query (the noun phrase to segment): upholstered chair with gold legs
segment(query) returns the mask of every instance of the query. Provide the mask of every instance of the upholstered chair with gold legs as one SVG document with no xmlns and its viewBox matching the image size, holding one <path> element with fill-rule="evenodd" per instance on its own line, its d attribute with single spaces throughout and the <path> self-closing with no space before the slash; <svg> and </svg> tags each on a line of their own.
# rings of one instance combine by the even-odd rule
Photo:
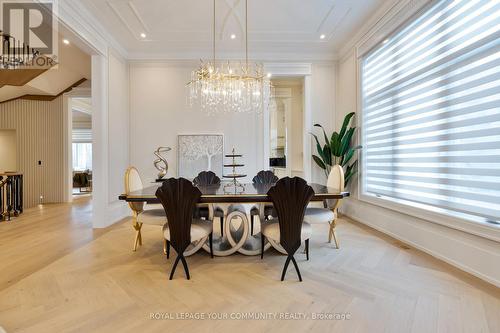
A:
<svg viewBox="0 0 500 333">
<path fill-rule="evenodd" d="M 341 203 L 341 199 L 337 200 L 324 200 L 324 208 L 315 208 L 311 207 L 306 209 L 304 221 L 312 224 L 317 223 L 329 223 L 329 231 L 328 240 L 331 244 L 332 237 L 334 239 L 336 248 L 339 249 L 339 241 L 335 231 L 338 215 L 338 209 Z M 327 182 L 327 187 L 328 187 L 338 192 L 344 191 L 344 173 L 342 167 L 338 165 L 334 165 L 331 170 Z"/>
<path fill-rule="evenodd" d="M 143 224 L 159 226 L 161 227 L 167 223 L 166 214 L 161 204 L 152 205 L 141 202 L 129 202 L 129 205 L 133 213 L 133 226 L 136 232 L 133 248 L 133 251 L 136 251 L 138 247 L 142 245 L 142 238 L 141 231 Z M 125 193 L 129 194 L 132 192 L 140 190 L 144 187 L 138 170 L 134 167 L 129 167 L 125 173 Z M 164 253 L 166 253 L 166 242 L 164 242 Z"/>
</svg>

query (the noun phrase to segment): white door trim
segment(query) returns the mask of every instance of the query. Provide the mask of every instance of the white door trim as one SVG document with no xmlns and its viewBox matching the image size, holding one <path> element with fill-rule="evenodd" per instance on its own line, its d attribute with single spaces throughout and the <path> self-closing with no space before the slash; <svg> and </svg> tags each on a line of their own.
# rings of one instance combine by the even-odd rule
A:
<svg viewBox="0 0 500 333">
<path fill-rule="evenodd" d="M 63 145 L 64 149 L 64 194 L 65 202 L 72 202 L 73 197 L 72 194 L 72 175 L 73 171 L 72 160 L 72 111 L 71 98 L 91 98 L 91 88 L 75 88 L 67 93 L 63 93 L 63 108 L 64 112 L 63 117 L 63 133 L 64 141 Z"/>
<path fill-rule="evenodd" d="M 58 21 L 80 38 L 75 43 L 86 47 L 92 58 L 92 79 L 91 90 L 93 115 L 92 113 L 93 173 L 92 216 L 93 228 L 100 228 L 105 227 L 130 214 L 127 207 L 123 202 L 116 201 L 110 202 L 109 197 L 109 182 L 108 177 L 110 173 L 109 166 L 109 129 L 108 125 L 109 109 L 108 97 L 109 77 L 109 53 L 115 51 L 126 59 L 126 52 L 108 35 L 104 31 L 98 23 L 91 19 L 86 10 L 78 3 L 63 1 L 59 5 Z M 66 124 L 70 120 L 66 118 Z M 70 153 L 65 149 L 66 154 Z"/>
<path fill-rule="evenodd" d="M 273 77 L 303 77 L 304 88 L 303 129 L 303 177 L 309 182 L 311 181 L 312 173 L 312 169 L 311 165 L 312 161 L 311 152 L 311 144 L 309 132 L 311 132 L 312 127 L 311 118 L 312 120 L 311 97 L 311 90 L 312 86 L 311 81 L 312 67 L 312 63 L 264 63 L 265 73 L 271 73 Z M 264 156 L 262 168 L 265 170 L 269 170 L 269 159 L 270 155 L 269 144 L 270 132 L 269 123 L 270 119 L 269 110 L 267 101 L 264 106 L 262 121 L 263 121 L 263 150 Z"/>
</svg>

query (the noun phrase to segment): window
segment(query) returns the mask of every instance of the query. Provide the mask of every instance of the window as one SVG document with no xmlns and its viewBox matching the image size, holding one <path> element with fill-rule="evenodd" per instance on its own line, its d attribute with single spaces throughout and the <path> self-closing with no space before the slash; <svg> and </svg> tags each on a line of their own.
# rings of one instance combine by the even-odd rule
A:
<svg viewBox="0 0 500 333">
<path fill-rule="evenodd" d="M 73 153 L 73 170 L 77 171 L 92 170 L 92 143 L 73 143 L 72 147 Z"/>
<path fill-rule="evenodd" d="M 364 195 L 397 202 L 401 204 L 475 220 L 496 223 L 500 220 L 500 1 L 435 1 L 418 15 L 364 56 L 361 65 L 363 166 L 362 191 Z"/>
<path fill-rule="evenodd" d="M 72 158 L 73 170 L 77 171 L 92 170 L 92 129 L 72 129 Z"/>
</svg>

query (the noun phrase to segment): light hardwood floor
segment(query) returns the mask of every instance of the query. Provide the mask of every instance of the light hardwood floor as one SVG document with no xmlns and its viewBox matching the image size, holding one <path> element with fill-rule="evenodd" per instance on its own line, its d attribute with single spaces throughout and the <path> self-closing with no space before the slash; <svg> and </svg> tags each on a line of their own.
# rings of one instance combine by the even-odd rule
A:
<svg viewBox="0 0 500 333">
<path fill-rule="evenodd" d="M 291 266 L 285 282 L 278 281 L 285 258 L 274 251 L 267 251 L 264 259 L 239 255 L 211 258 L 203 250 L 188 259 L 192 280 L 185 280 L 180 266 L 173 281 L 167 280 L 172 261 L 163 256 L 160 227 L 143 226 L 144 246 L 132 253 L 133 230 L 129 219 L 104 230 L 92 230 L 90 220 L 91 208 L 88 198 L 78 198 L 73 205 L 65 204 L 49 205 L 28 210 L 12 223 L 0 223 L 0 324 L 9 332 L 275 332 L 500 332 L 500 293 L 499 289 L 384 235 L 352 221 L 341 220 L 337 229 L 342 248 L 338 251 L 326 243 L 328 225 L 313 225 L 310 262 L 300 252 L 296 255 L 305 282 L 299 283 Z M 309 316 L 304 320 L 150 320 L 151 313 L 169 313 L 173 316 L 195 312 L 229 317 L 252 313 L 289 313 Z M 349 320 L 311 320 L 314 313 L 349 314 Z"/>
</svg>

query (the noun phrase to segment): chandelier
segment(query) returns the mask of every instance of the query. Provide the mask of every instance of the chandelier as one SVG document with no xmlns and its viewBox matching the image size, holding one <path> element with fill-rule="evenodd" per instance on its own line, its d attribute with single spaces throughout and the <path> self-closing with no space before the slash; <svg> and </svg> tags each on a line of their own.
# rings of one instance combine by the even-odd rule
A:
<svg viewBox="0 0 500 333">
<path fill-rule="evenodd" d="M 268 100 L 270 93 L 271 85 L 269 80 L 270 76 L 265 74 L 262 63 L 250 63 L 248 59 L 248 0 L 245 0 L 245 62 L 220 61 L 217 64 L 215 51 L 216 41 L 216 11 L 215 0 L 213 0 L 213 56 L 211 61 L 201 61 L 200 67 L 191 72 L 191 80 L 187 85 L 189 89 L 189 100 L 191 107 L 198 102 L 201 108 L 210 114 L 221 112 L 253 112 L 260 113 L 263 105 L 263 101 Z"/>
</svg>

